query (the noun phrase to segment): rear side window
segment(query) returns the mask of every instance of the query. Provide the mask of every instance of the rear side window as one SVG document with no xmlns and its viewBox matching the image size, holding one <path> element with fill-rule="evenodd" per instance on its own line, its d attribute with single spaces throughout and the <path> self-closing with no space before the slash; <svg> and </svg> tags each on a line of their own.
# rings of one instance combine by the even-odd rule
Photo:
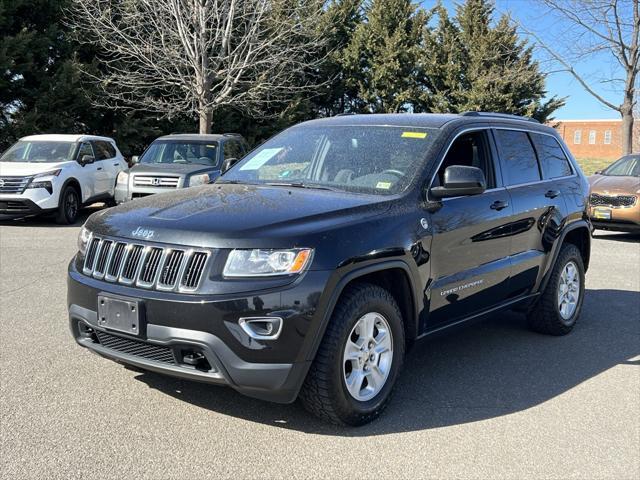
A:
<svg viewBox="0 0 640 480">
<path fill-rule="evenodd" d="M 497 146 L 502 167 L 503 177 L 506 186 L 540 181 L 541 177 L 535 152 L 526 132 L 511 130 L 501 130 L 495 130 Z"/>
<path fill-rule="evenodd" d="M 102 160 L 114 158 L 116 155 L 115 148 L 109 142 L 103 141 L 93 141 L 93 145 L 96 157 L 96 160 Z"/>
<path fill-rule="evenodd" d="M 572 170 L 569 161 L 557 140 L 553 136 L 531 133 L 531 138 L 537 153 L 541 168 L 545 179 L 552 179 L 572 175 Z"/>
</svg>

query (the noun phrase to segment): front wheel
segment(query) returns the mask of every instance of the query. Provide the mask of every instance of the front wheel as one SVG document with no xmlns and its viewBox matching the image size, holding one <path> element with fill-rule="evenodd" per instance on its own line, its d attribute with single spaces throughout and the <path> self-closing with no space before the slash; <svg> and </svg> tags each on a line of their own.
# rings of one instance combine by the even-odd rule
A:
<svg viewBox="0 0 640 480">
<path fill-rule="evenodd" d="M 72 224 L 76 221 L 80 208 L 80 199 L 77 190 L 71 186 L 67 186 L 60 195 L 59 204 L 56 216 L 56 222 L 63 225 Z"/>
<path fill-rule="evenodd" d="M 369 422 L 378 417 L 387 406 L 404 358 L 405 343 L 402 317 L 393 296 L 383 288 L 368 284 L 358 284 L 348 288 L 341 297 L 335 309 L 318 352 L 300 393 L 301 400 L 306 409 L 323 419 L 335 424 L 358 426 Z"/>
<path fill-rule="evenodd" d="M 569 333 L 573 328 L 579 316 L 584 298 L 585 284 L 584 265 L 581 253 L 574 244 L 566 244 L 562 246 L 548 282 L 538 301 L 529 313 L 528 318 L 529 325 L 534 331 L 554 335 L 564 335 Z"/>
</svg>

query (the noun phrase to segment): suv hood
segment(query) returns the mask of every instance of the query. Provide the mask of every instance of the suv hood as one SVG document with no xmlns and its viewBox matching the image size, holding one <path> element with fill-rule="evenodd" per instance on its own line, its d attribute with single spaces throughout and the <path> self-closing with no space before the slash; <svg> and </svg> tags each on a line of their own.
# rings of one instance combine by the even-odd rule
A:
<svg viewBox="0 0 640 480">
<path fill-rule="evenodd" d="M 329 191 L 271 186 L 219 184 L 210 184 L 141 198 L 95 214 L 88 221 L 86 226 L 97 234 L 194 246 L 227 247 L 254 247 L 286 245 L 290 247 L 298 241 L 306 240 L 307 235 L 323 232 L 381 214 L 389 208 L 394 197 L 362 195 Z M 147 229 L 145 237 L 138 236 Z M 138 235 L 134 233 L 140 227 Z"/>
<path fill-rule="evenodd" d="M 140 163 L 133 166 L 130 170 L 132 174 L 148 174 L 152 173 L 165 174 L 170 174 L 187 175 L 195 173 L 219 170 L 219 168 L 210 165 L 196 164 L 181 164 L 177 163 L 167 164 L 146 164 Z"/>
<path fill-rule="evenodd" d="M 0 175 L 7 176 L 29 176 L 64 167 L 75 162 L 73 161 L 66 161 L 62 162 L 51 163 L 9 162 L 0 162 Z"/>
<path fill-rule="evenodd" d="M 591 186 L 591 192 L 595 193 L 610 194 L 608 193 L 625 194 L 635 194 L 639 193 L 640 187 L 640 178 L 631 176 L 616 176 L 594 175 L 588 178 Z"/>
</svg>

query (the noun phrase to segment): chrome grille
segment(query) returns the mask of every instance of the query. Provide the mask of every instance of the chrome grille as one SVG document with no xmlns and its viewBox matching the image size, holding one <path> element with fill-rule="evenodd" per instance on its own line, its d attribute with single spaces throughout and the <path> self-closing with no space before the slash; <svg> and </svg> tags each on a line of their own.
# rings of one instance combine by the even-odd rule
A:
<svg viewBox="0 0 640 480">
<path fill-rule="evenodd" d="M 134 186 L 143 187 L 171 188 L 177 188 L 179 181 L 180 177 L 172 176 L 154 176 L 138 175 L 134 175 L 133 182 Z"/>
<path fill-rule="evenodd" d="M 603 195 L 594 193 L 590 195 L 590 204 L 593 206 L 625 207 L 631 206 L 635 204 L 637 197 L 632 195 Z"/>
<path fill-rule="evenodd" d="M 184 287 L 191 289 L 196 288 L 199 282 L 207 257 L 206 253 L 200 252 L 194 252 L 188 260 L 181 282 Z"/>
<path fill-rule="evenodd" d="M 172 291 L 195 292 L 200 285 L 211 253 L 206 251 L 165 247 L 157 245 L 145 245 L 138 243 L 130 243 L 123 241 L 93 237 L 89 243 L 85 257 L 83 274 L 99 279 L 146 288 L 152 288 L 165 291 Z"/>
<path fill-rule="evenodd" d="M 0 176 L 0 193 L 11 194 L 19 194 L 23 193 L 27 185 L 31 181 L 32 177 L 13 176 Z"/>
</svg>

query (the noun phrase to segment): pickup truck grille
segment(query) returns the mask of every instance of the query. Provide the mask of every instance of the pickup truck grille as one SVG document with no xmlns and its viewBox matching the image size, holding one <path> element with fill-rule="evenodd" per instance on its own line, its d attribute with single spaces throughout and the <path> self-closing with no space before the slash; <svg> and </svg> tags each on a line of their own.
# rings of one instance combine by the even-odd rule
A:
<svg viewBox="0 0 640 480">
<path fill-rule="evenodd" d="M 0 193 L 9 194 L 22 194 L 33 177 L 11 176 L 0 176 Z"/>
<path fill-rule="evenodd" d="M 179 177 L 175 176 L 160 176 L 138 175 L 134 175 L 133 181 L 133 185 L 137 187 L 171 188 L 177 188 L 179 183 Z"/>
<path fill-rule="evenodd" d="M 115 283 L 164 291 L 195 292 L 199 287 L 210 257 L 210 251 L 158 246 L 98 237 L 92 237 L 88 245 L 83 267 L 83 274 Z"/>
<path fill-rule="evenodd" d="M 631 206 L 635 204 L 637 197 L 632 195 L 603 195 L 594 193 L 590 195 L 590 204 L 593 206 L 625 207 Z"/>
</svg>

